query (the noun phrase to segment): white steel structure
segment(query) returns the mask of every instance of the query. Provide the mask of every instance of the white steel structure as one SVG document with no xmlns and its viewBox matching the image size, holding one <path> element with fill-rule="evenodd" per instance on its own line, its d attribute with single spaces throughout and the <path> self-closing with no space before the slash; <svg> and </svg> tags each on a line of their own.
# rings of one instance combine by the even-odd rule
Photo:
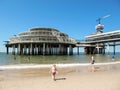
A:
<svg viewBox="0 0 120 90">
<path fill-rule="evenodd" d="M 68 52 L 68 47 L 69 49 L 69 54 L 73 54 L 73 48 L 75 45 L 75 40 L 72 38 L 68 38 L 70 37 L 66 34 L 61 32 L 56 29 L 50 28 L 33 28 L 27 31 L 28 32 L 23 32 L 10 38 L 6 45 L 7 49 L 7 53 L 9 53 L 9 47 L 12 47 L 12 52 L 14 55 L 17 48 L 17 53 L 20 54 L 34 54 L 32 55 L 40 54 L 45 55 L 56 54 L 60 55 L 61 54 L 67 54 Z"/>
</svg>

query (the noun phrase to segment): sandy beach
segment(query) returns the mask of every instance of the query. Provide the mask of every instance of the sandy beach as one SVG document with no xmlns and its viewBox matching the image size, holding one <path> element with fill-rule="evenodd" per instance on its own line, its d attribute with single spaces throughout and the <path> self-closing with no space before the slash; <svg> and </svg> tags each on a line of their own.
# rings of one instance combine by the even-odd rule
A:
<svg viewBox="0 0 120 90">
<path fill-rule="evenodd" d="M 2 70 L 0 70 L 0 90 L 120 90 L 120 64 L 110 64 L 106 65 L 95 65 L 95 72 L 91 72 L 91 66 L 85 66 L 63 67 L 58 67 L 58 73 L 56 76 L 56 81 L 53 81 L 49 72 L 49 68 L 23 69 Z"/>
</svg>

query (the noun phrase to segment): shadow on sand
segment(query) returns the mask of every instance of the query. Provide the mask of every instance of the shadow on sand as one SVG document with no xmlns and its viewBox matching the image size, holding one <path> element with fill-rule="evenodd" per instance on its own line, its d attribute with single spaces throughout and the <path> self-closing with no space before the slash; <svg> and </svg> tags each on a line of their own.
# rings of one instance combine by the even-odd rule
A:
<svg viewBox="0 0 120 90">
<path fill-rule="evenodd" d="M 57 78 L 54 80 L 66 80 L 66 78 Z"/>
</svg>

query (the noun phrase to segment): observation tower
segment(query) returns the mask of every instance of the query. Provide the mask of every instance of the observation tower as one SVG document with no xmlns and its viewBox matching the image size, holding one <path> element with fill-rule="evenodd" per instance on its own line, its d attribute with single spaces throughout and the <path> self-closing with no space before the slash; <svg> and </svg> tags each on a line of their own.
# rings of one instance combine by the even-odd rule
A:
<svg viewBox="0 0 120 90">
<path fill-rule="evenodd" d="M 97 34 L 102 33 L 104 32 L 102 30 L 104 29 L 104 25 L 101 24 L 101 20 L 106 18 L 110 16 L 111 15 L 107 15 L 101 18 L 99 18 L 96 20 L 98 23 L 99 24 L 95 26 L 96 31 L 97 29 Z"/>
<path fill-rule="evenodd" d="M 97 31 L 97 35 L 99 33 L 103 33 L 102 29 L 103 31 L 104 27 L 105 26 L 100 23 L 100 21 L 101 19 L 100 18 L 96 21 L 98 21 L 98 26 L 97 24 L 95 28 Z"/>
</svg>

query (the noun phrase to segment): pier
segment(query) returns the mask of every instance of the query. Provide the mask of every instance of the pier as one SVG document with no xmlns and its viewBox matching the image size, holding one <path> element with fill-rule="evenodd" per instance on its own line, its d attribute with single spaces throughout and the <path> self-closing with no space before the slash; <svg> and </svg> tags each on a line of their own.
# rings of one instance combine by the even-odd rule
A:
<svg viewBox="0 0 120 90">
<path fill-rule="evenodd" d="M 33 28 L 25 32 L 21 33 L 17 35 L 13 36 L 8 41 L 7 40 L 5 45 L 6 47 L 6 51 L 8 55 L 9 53 L 9 48 L 12 48 L 12 54 L 16 54 L 20 55 L 24 54 L 25 55 L 69 55 L 73 55 L 74 48 L 77 48 L 77 53 L 79 54 L 80 51 L 79 50 L 80 47 L 84 48 L 85 55 L 86 54 L 105 54 L 105 52 L 106 48 L 109 54 L 110 52 L 110 45 L 111 47 L 112 45 L 114 54 L 115 54 L 116 50 L 116 46 L 119 46 L 120 44 L 120 30 L 116 30 L 114 31 L 104 33 L 100 31 L 95 34 L 89 35 L 90 36 L 86 36 L 84 41 L 77 40 L 69 37 L 68 35 L 57 30 L 52 28 Z"/>
<path fill-rule="evenodd" d="M 29 55 L 65 55 L 67 54 L 72 55 L 73 53 L 73 49 L 75 46 L 75 40 L 71 38 L 66 34 L 61 32 L 56 29 L 50 28 L 33 28 L 31 29 L 26 32 L 21 33 L 17 35 L 13 36 L 8 40 L 10 41 L 6 41 L 6 45 L 5 43 L 7 54 L 9 54 L 9 48 L 12 48 L 12 54 L 16 54 L 20 55 L 24 54 L 24 55 L 28 54 Z"/>
<path fill-rule="evenodd" d="M 120 46 L 120 30 L 116 30 L 114 31 L 103 33 L 99 33 L 91 35 L 85 37 L 85 41 L 84 42 L 82 41 L 78 41 L 76 45 L 76 47 L 80 48 L 78 47 L 84 47 L 85 50 L 84 50 L 86 54 L 105 54 L 105 49 L 107 49 L 107 52 L 110 53 L 110 46 L 114 47 L 113 48 L 114 55 L 116 52 L 116 46 Z"/>
<path fill-rule="evenodd" d="M 100 18 L 99 18 L 96 20 L 98 24 L 95 26 L 95 29 L 98 31 L 95 33 L 85 37 L 85 41 L 83 42 L 77 42 L 76 46 L 78 47 L 78 51 L 80 46 L 81 48 L 81 46 L 84 47 L 84 52 L 87 54 L 105 54 L 105 51 L 106 47 L 109 55 L 110 51 L 110 46 L 113 46 L 113 51 L 115 55 L 116 51 L 116 46 L 120 45 L 120 30 L 117 30 L 109 32 L 103 33 L 104 25 L 101 24 L 101 20 L 102 20 L 109 17 L 111 15 L 108 15 L 104 16 Z M 79 51 L 77 52 L 79 53 Z"/>
</svg>

